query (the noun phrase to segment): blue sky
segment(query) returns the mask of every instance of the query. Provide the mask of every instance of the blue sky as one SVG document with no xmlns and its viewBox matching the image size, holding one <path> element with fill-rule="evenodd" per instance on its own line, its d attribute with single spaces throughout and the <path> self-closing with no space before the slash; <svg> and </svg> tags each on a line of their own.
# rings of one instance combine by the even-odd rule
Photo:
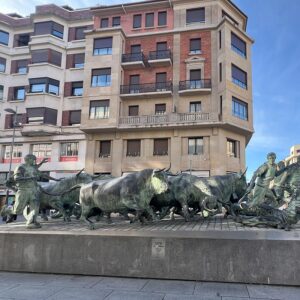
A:
<svg viewBox="0 0 300 300">
<path fill-rule="evenodd" d="M 253 75 L 254 126 L 255 133 L 247 148 L 248 177 L 264 161 L 267 153 L 273 151 L 277 153 L 278 160 L 285 158 L 289 153 L 290 146 L 300 143 L 300 50 L 299 34 L 300 22 L 299 14 L 300 6 L 300 0 L 233 0 L 249 17 L 247 33 L 255 40 L 252 51 Z M 0 0 L 1 13 L 17 12 L 23 15 L 28 15 L 34 11 L 34 6 L 51 2 L 59 5 L 68 4 L 75 8 L 94 6 L 100 4 L 112 4 L 135 1 L 105 0 L 75 0 L 71 1 L 61 0 L 33 0 L 29 1 L 19 0 L 10 1 L 6 0 Z"/>
</svg>

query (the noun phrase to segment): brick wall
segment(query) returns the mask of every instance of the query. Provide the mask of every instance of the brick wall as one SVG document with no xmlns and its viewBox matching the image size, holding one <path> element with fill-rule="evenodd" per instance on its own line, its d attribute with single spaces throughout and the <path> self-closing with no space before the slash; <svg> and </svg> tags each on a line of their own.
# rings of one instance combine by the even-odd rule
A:
<svg viewBox="0 0 300 300">
<path fill-rule="evenodd" d="M 70 124 L 70 111 L 63 111 L 62 114 L 62 126 L 69 126 Z"/>
<path fill-rule="evenodd" d="M 205 58 L 204 69 L 204 74 L 202 74 L 203 79 L 211 79 L 211 31 L 195 31 L 193 32 L 187 32 L 181 33 L 181 41 L 180 43 L 181 47 L 180 52 L 181 50 L 180 59 L 180 81 L 189 80 L 186 77 L 186 65 L 185 60 L 191 57 L 198 57 Z M 201 38 L 201 48 L 202 54 L 197 54 L 189 55 L 190 51 L 190 39 L 194 39 L 197 38 Z"/>
<path fill-rule="evenodd" d="M 112 24 L 112 18 L 116 16 L 121 16 L 121 24 L 123 31 L 127 34 L 134 34 L 150 32 L 156 32 L 162 30 L 169 30 L 173 29 L 174 25 L 174 17 L 173 10 L 170 8 L 151 9 L 150 6 L 145 12 L 144 10 L 131 12 L 124 15 L 116 15 L 94 16 L 94 29 L 100 28 L 101 18 L 109 18 L 109 28 Z M 167 26 L 158 26 L 158 12 L 167 10 Z M 145 18 L 146 13 L 151 13 L 154 12 L 154 28 L 145 28 Z M 138 14 L 142 14 L 142 25 L 140 29 L 133 29 L 133 16 Z"/>
</svg>

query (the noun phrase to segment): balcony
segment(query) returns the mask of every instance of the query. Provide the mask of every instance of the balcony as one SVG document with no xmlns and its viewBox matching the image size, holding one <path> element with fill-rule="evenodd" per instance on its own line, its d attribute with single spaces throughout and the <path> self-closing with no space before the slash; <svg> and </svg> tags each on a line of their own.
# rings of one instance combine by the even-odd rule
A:
<svg viewBox="0 0 300 300">
<path fill-rule="evenodd" d="M 157 127 L 166 126 L 170 127 L 183 126 L 194 125 L 198 125 L 205 124 L 213 122 L 218 122 L 218 113 L 207 113 L 199 112 L 197 113 L 177 113 L 157 115 L 132 116 L 125 116 L 119 118 L 119 129 L 125 128 L 124 129 L 134 128 Z"/>
<path fill-rule="evenodd" d="M 179 95 L 187 95 L 202 94 L 206 94 L 211 92 L 211 79 L 203 79 L 199 80 L 179 81 Z"/>
<path fill-rule="evenodd" d="M 38 136 L 49 136 L 56 135 L 61 133 L 60 127 L 59 127 L 55 125 L 40 123 L 33 123 L 31 124 L 24 124 L 22 127 L 21 132 L 22 136 L 27 136 L 31 137 Z"/>
<path fill-rule="evenodd" d="M 159 97 L 167 97 L 172 95 L 173 87 L 172 82 L 170 81 L 168 82 L 149 83 L 147 84 L 140 84 L 122 85 L 120 88 L 120 93 L 122 98 L 131 98 L 131 99 L 135 98 L 146 97 L 150 98 Z"/>
<path fill-rule="evenodd" d="M 149 53 L 148 62 L 151 67 L 155 67 L 168 66 L 172 65 L 172 52 L 169 50 L 163 50 L 159 51 L 152 51 Z"/>
<path fill-rule="evenodd" d="M 140 53 L 134 53 L 126 54 L 122 54 L 122 61 L 121 66 L 122 64 L 123 69 L 131 69 L 140 68 L 144 68 L 146 63 L 146 59 L 143 53 L 142 52 Z"/>
</svg>

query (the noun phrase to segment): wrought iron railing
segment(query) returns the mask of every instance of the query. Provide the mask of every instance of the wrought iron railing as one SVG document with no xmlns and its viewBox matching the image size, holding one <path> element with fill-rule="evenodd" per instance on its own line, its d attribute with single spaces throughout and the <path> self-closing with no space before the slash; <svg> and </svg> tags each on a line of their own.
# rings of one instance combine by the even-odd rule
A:
<svg viewBox="0 0 300 300">
<path fill-rule="evenodd" d="M 141 84 L 121 85 L 120 89 L 120 93 L 123 94 L 138 94 L 142 93 L 161 92 L 172 91 L 173 87 L 172 82 L 170 81 L 168 82 L 163 82 L 153 83 Z"/>
<path fill-rule="evenodd" d="M 179 84 L 179 89 L 180 91 L 185 90 L 200 89 L 204 89 L 211 88 L 211 79 L 199 79 L 201 80 L 196 80 L 180 81 Z"/>
<path fill-rule="evenodd" d="M 172 61 L 172 52 L 169 50 L 162 50 L 158 51 L 151 51 L 149 54 L 149 60 L 154 60 L 167 59 L 171 59 Z"/>
<path fill-rule="evenodd" d="M 141 61 L 145 62 L 145 57 L 143 53 L 141 51 L 140 53 L 136 53 L 122 54 L 122 62 L 124 63 L 133 62 L 137 62 Z"/>
</svg>

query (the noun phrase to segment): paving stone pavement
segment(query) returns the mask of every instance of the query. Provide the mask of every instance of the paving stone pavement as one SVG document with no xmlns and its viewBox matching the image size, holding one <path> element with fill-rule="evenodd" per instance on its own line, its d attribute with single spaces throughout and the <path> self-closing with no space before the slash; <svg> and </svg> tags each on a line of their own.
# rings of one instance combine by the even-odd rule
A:
<svg viewBox="0 0 300 300">
<path fill-rule="evenodd" d="M 259 285 L 236 284 L 209 282 L 197 282 L 191 281 L 140 279 L 91 276 L 40 274 L 24 273 L 0 272 L 0 300 L 8 299 L 23 300 L 100 300 L 104 299 L 107 300 L 248 300 L 300 300 L 300 287 L 273 286 Z"/>
</svg>

